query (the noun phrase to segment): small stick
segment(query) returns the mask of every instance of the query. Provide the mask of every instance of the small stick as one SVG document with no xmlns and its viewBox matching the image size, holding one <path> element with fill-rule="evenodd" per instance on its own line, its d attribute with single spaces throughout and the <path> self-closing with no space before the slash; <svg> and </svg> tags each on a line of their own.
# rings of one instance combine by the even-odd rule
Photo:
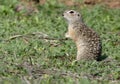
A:
<svg viewBox="0 0 120 84">
<path fill-rule="evenodd" d="M 40 35 L 39 39 L 43 39 L 52 40 L 56 40 L 63 41 L 68 39 L 66 38 L 62 38 L 56 39 L 58 38 L 53 38 L 47 37 L 49 36 L 40 32 L 35 32 L 37 33 L 33 33 L 22 35 L 16 35 L 12 36 L 5 40 L 2 40 L 6 42 L 14 39 L 23 37 L 27 37 L 31 35 L 33 36 L 38 35 Z"/>
</svg>

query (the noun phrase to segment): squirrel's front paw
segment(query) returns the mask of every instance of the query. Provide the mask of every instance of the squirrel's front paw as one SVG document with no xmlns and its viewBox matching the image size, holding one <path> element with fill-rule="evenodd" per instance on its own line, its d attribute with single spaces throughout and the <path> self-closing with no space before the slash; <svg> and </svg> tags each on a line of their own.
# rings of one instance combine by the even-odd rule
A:
<svg viewBox="0 0 120 84">
<path fill-rule="evenodd" d="M 69 34 L 67 33 L 65 33 L 65 37 L 68 38 L 69 36 Z"/>
</svg>

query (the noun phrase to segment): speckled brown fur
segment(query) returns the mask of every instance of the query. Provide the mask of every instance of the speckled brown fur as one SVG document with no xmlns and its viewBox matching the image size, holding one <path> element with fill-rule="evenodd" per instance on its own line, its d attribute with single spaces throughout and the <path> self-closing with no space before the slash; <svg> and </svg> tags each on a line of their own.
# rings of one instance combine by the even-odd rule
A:
<svg viewBox="0 0 120 84">
<path fill-rule="evenodd" d="M 65 37 L 70 38 L 76 43 L 77 49 L 77 55 L 76 60 L 83 60 L 83 59 L 87 60 L 91 60 L 95 59 L 98 60 L 101 55 L 101 43 L 99 35 L 93 30 L 85 25 L 80 14 L 80 13 L 77 12 L 73 10 L 67 10 L 69 11 L 65 11 L 63 14 L 64 18 L 67 20 L 68 24 L 68 31 L 65 35 Z"/>
</svg>

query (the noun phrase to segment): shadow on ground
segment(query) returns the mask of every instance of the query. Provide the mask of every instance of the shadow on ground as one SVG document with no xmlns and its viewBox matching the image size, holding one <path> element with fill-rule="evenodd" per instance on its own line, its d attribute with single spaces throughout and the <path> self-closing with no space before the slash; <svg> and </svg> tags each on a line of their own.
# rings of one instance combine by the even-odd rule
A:
<svg viewBox="0 0 120 84">
<path fill-rule="evenodd" d="M 109 57 L 105 54 L 101 56 L 96 60 L 98 61 L 102 61 L 106 59 L 107 58 Z"/>
</svg>

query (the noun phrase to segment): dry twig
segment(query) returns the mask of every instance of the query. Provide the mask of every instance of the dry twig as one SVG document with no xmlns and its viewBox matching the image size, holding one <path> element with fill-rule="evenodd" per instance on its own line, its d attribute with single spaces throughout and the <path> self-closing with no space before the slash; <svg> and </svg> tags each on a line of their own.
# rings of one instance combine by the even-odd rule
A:
<svg viewBox="0 0 120 84">
<path fill-rule="evenodd" d="M 48 35 L 41 32 L 33 32 L 35 33 L 31 33 L 23 35 L 16 35 L 12 36 L 7 39 L 6 39 L 2 41 L 7 42 L 14 39 L 19 38 L 25 37 L 26 38 L 30 38 L 32 36 L 36 36 L 40 39 L 55 40 L 62 41 L 68 40 L 65 38 L 58 38 L 60 39 L 56 38 L 52 38 L 48 37 Z"/>
</svg>

